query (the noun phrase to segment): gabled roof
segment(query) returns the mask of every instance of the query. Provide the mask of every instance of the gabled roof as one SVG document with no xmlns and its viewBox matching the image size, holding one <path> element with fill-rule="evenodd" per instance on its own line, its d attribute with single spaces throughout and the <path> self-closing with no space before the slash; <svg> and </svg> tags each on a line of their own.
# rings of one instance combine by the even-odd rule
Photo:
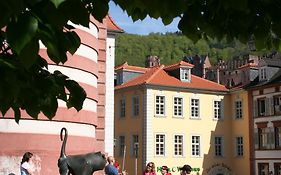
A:
<svg viewBox="0 0 281 175">
<path fill-rule="evenodd" d="M 281 67 L 281 59 L 275 58 L 267 58 L 263 59 L 267 65 L 267 66 L 272 67 Z"/>
<path fill-rule="evenodd" d="M 248 68 L 246 67 L 253 68 L 258 68 L 258 65 L 255 63 L 249 63 L 245 64 L 237 68 L 239 69 Z"/>
<path fill-rule="evenodd" d="M 259 77 L 257 76 L 254 81 L 251 82 L 247 87 L 247 88 L 252 89 L 254 89 L 260 87 L 274 84 L 279 83 L 280 85 L 281 81 L 281 69 L 279 69 L 269 80 L 265 81 L 259 81 Z"/>
<path fill-rule="evenodd" d="M 125 31 L 119 27 L 108 14 L 106 17 L 106 20 L 107 30 L 113 32 L 122 33 Z"/>
<path fill-rule="evenodd" d="M 173 87 L 191 89 L 189 88 L 196 89 L 206 90 L 221 91 L 228 91 L 228 89 L 224 86 L 214 82 L 201 78 L 197 76 L 191 75 L 191 82 L 183 82 L 180 80 L 168 74 L 164 69 L 165 69 L 164 65 L 159 66 L 161 67 L 154 67 L 150 69 L 145 73 L 121 85 L 115 87 L 115 89 L 120 89 L 128 87 L 136 86 L 141 85 L 151 85 L 166 86 Z"/>
<path fill-rule="evenodd" d="M 191 64 L 184 61 L 180 61 L 174 64 L 170 65 L 164 67 L 165 70 L 172 70 L 177 69 L 181 67 L 185 67 L 192 68 L 195 66 Z"/>
<path fill-rule="evenodd" d="M 139 72 L 143 73 L 147 71 L 147 70 L 151 68 L 147 68 L 135 66 L 128 65 L 128 63 L 126 62 L 122 64 L 115 67 L 115 71 L 124 70 L 135 72 Z"/>
</svg>

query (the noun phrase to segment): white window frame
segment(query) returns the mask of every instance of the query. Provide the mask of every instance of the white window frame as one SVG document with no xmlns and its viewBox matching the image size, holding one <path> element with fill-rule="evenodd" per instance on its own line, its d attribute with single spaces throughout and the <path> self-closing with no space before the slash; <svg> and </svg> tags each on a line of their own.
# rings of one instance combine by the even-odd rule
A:
<svg viewBox="0 0 281 175">
<path fill-rule="evenodd" d="M 222 136 L 215 136 L 214 139 L 214 148 L 215 148 L 214 152 L 216 157 L 223 157 L 224 155 L 224 140 Z M 219 139 L 221 140 L 216 140 Z M 218 154 L 219 153 L 221 154 Z"/>
<path fill-rule="evenodd" d="M 157 156 L 164 157 L 166 154 L 166 135 L 162 133 L 156 133 L 155 136 L 155 156 Z M 163 149 L 163 153 L 162 154 L 161 149 Z M 158 138 L 158 136 L 161 136 L 161 138 Z M 160 140 L 163 139 L 163 141 Z"/>
<path fill-rule="evenodd" d="M 194 119 L 198 119 L 202 118 L 200 116 L 200 99 L 198 98 L 191 98 L 190 101 L 190 118 Z M 197 107 L 194 103 L 193 105 L 193 100 L 198 100 L 198 104 Z M 195 116 L 196 112 L 197 109 L 197 116 Z"/>
<path fill-rule="evenodd" d="M 219 120 L 223 118 L 222 115 L 222 100 L 213 100 L 213 117 L 215 120 Z M 218 103 L 218 104 L 215 103 L 219 102 Z"/>
<path fill-rule="evenodd" d="M 258 128 L 258 135 L 259 145 L 259 149 L 266 149 L 268 144 L 269 144 L 268 141 L 268 135 L 267 128 Z"/>
<path fill-rule="evenodd" d="M 183 116 L 183 104 L 184 100 L 183 97 L 175 96 L 173 98 L 173 115 L 174 117 L 178 117 L 182 118 Z M 177 99 L 181 99 L 181 104 L 178 103 L 180 102 L 175 99 Z M 178 114 L 181 113 L 180 115 Z"/>
<path fill-rule="evenodd" d="M 191 145 L 191 157 L 201 157 L 201 136 L 199 135 L 191 135 L 191 143 L 190 141 Z M 195 150 L 194 151 L 193 153 L 193 148 L 194 149 L 197 149 Z M 194 140 L 195 139 L 197 140 Z"/>
<path fill-rule="evenodd" d="M 181 81 L 190 82 L 190 76 L 191 78 L 190 72 L 190 68 L 180 68 L 180 79 Z"/>
<path fill-rule="evenodd" d="M 182 134 L 174 134 L 173 139 L 174 146 L 173 155 L 176 157 L 183 157 L 184 155 L 184 135 Z M 176 137 L 181 137 L 181 139 L 180 139 Z"/>
<path fill-rule="evenodd" d="M 132 99 L 132 116 L 135 117 L 140 115 L 140 98 L 137 94 L 136 96 L 133 96 Z M 137 100 L 137 103 L 135 103 L 136 101 L 134 100 Z"/>
<path fill-rule="evenodd" d="M 236 156 L 239 157 L 245 156 L 244 155 L 244 138 L 241 136 L 237 136 L 235 139 L 236 152 Z M 241 140 L 242 138 L 242 142 L 241 144 Z"/>
<path fill-rule="evenodd" d="M 274 111 L 275 116 L 276 115 L 280 115 L 281 113 L 281 96 L 279 95 L 277 96 L 273 96 Z"/>
<path fill-rule="evenodd" d="M 119 101 L 119 111 L 120 109 L 119 117 L 121 118 L 125 118 L 126 114 L 126 102 L 125 98 L 121 98 Z"/>
<path fill-rule="evenodd" d="M 242 119 L 243 117 L 243 104 L 242 100 L 236 100 L 235 103 L 235 119 Z"/>
<path fill-rule="evenodd" d="M 130 148 L 131 152 L 131 156 L 135 156 L 135 145 L 136 143 L 139 144 L 139 135 L 137 134 L 132 134 L 131 139 L 132 139 L 131 142 L 131 150 Z"/>
<path fill-rule="evenodd" d="M 266 116 L 266 98 L 258 98 L 257 100 L 258 116 Z"/>
<path fill-rule="evenodd" d="M 163 95 L 156 95 L 155 98 L 155 115 L 158 116 L 165 116 L 165 96 Z M 160 98 L 160 101 L 158 103 L 157 100 L 158 97 L 161 98 L 163 98 L 163 102 L 162 103 Z M 162 110 L 163 112 L 163 113 L 161 112 Z"/>
</svg>

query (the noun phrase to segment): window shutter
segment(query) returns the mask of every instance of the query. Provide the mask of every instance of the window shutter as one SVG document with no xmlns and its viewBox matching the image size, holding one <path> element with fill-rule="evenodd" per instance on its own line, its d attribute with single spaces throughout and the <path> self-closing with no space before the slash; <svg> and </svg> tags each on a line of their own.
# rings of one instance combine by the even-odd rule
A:
<svg viewBox="0 0 281 175">
<path fill-rule="evenodd" d="M 255 100 L 253 102 L 253 116 L 254 118 L 258 116 L 258 102 L 259 101 Z"/>
<path fill-rule="evenodd" d="M 133 150 L 134 146 L 133 136 L 131 136 L 130 147 L 130 156 L 133 156 L 134 154 L 134 148 Z"/>
<path fill-rule="evenodd" d="M 245 118 L 245 113 L 244 115 L 245 109 L 243 108 L 247 105 L 243 104 L 245 103 L 245 101 L 242 97 L 241 102 L 241 111 L 242 115 L 241 118 Z"/>
<path fill-rule="evenodd" d="M 270 114 L 270 105 L 269 107 L 270 103 L 269 98 L 265 98 L 265 116 L 271 115 Z"/>
<path fill-rule="evenodd" d="M 266 149 L 270 149 L 271 147 L 271 139 L 270 134 L 271 136 L 270 132 L 270 128 L 266 127 L 268 128 L 265 128 L 266 136 L 267 136 L 266 143 L 267 141 L 266 145 Z"/>
<path fill-rule="evenodd" d="M 221 104 L 220 102 L 221 106 L 220 112 L 221 114 L 221 119 L 224 119 L 224 101 L 225 100 L 221 99 Z"/>
<path fill-rule="evenodd" d="M 213 98 L 212 103 L 212 117 L 214 120 L 215 116 L 215 106 L 214 108 L 215 104 L 215 100 Z"/>
<path fill-rule="evenodd" d="M 275 134 L 274 129 L 275 128 L 271 127 L 269 129 L 269 133 L 270 143 L 269 141 L 270 147 L 271 149 L 275 149 Z"/>
<path fill-rule="evenodd" d="M 236 119 L 236 102 L 235 100 L 232 106 L 233 106 L 232 110 L 233 108 L 233 119 Z"/>
<path fill-rule="evenodd" d="M 259 141 L 258 128 L 254 128 L 254 147 L 256 150 L 259 149 Z"/>
<path fill-rule="evenodd" d="M 271 98 L 270 96 L 269 101 L 270 115 L 274 115 L 274 100 L 272 96 Z"/>
</svg>

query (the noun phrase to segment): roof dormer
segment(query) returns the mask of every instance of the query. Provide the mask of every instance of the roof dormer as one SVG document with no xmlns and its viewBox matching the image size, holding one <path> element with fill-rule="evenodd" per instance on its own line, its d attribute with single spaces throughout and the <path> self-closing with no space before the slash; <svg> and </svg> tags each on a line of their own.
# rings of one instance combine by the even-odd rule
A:
<svg viewBox="0 0 281 175">
<path fill-rule="evenodd" d="M 182 61 L 178 62 L 178 63 L 166 66 L 164 69 L 166 71 L 171 75 L 177 78 L 183 82 L 191 82 L 191 70 L 193 67 L 193 65 L 184 61 Z"/>
<path fill-rule="evenodd" d="M 258 64 L 259 72 L 259 81 L 267 81 L 271 80 L 276 73 L 281 69 L 280 59 L 274 58 L 264 58 L 260 60 Z"/>
<path fill-rule="evenodd" d="M 264 67 L 260 67 L 259 70 L 259 81 L 262 81 L 267 80 L 266 66 L 262 66 Z"/>
<path fill-rule="evenodd" d="M 191 68 L 184 67 L 180 67 L 180 80 L 184 82 L 190 82 L 191 80 Z"/>
<path fill-rule="evenodd" d="M 116 66 L 115 69 L 115 85 L 119 85 L 131 80 L 132 79 L 133 79 L 140 75 L 145 73 L 148 69 L 149 68 L 145 68 L 136 66 L 131 66 L 126 62 L 121 65 Z"/>
</svg>

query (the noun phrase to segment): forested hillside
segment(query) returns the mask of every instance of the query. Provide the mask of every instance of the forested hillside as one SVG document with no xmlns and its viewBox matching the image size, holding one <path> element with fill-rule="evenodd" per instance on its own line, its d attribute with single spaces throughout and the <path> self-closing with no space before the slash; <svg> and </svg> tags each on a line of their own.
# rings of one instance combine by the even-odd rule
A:
<svg viewBox="0 0 281 175">
<path fill-rule="evenodd" d="M 129 34 L 121 34 L 117 36 L 116 43 L 116 65 L 121 64 L 126 61 L 131 65 L 144 66 L 146 55 L 156 55 L 160 57 L 162 64 L 167 64 L 174 63 L 179 60 L 181 60 L 184 56 L 203 55 L 208 55 L 212 63 L 216 62 L 218 58 L 226 60 L 235 56 L 248 52 L 248 47 L 245 45 L 237 41 L 234 41 L 230 43 L 227 43 L 226 40 L 218 41 L 214 39 L 207 41 L 202 39 L 195 43 L 194 43 L 184 35 L 176 33 L 169 33 L 163 34 L 157 33 L 153 33 L 145 36 Z"/>
</svg>

